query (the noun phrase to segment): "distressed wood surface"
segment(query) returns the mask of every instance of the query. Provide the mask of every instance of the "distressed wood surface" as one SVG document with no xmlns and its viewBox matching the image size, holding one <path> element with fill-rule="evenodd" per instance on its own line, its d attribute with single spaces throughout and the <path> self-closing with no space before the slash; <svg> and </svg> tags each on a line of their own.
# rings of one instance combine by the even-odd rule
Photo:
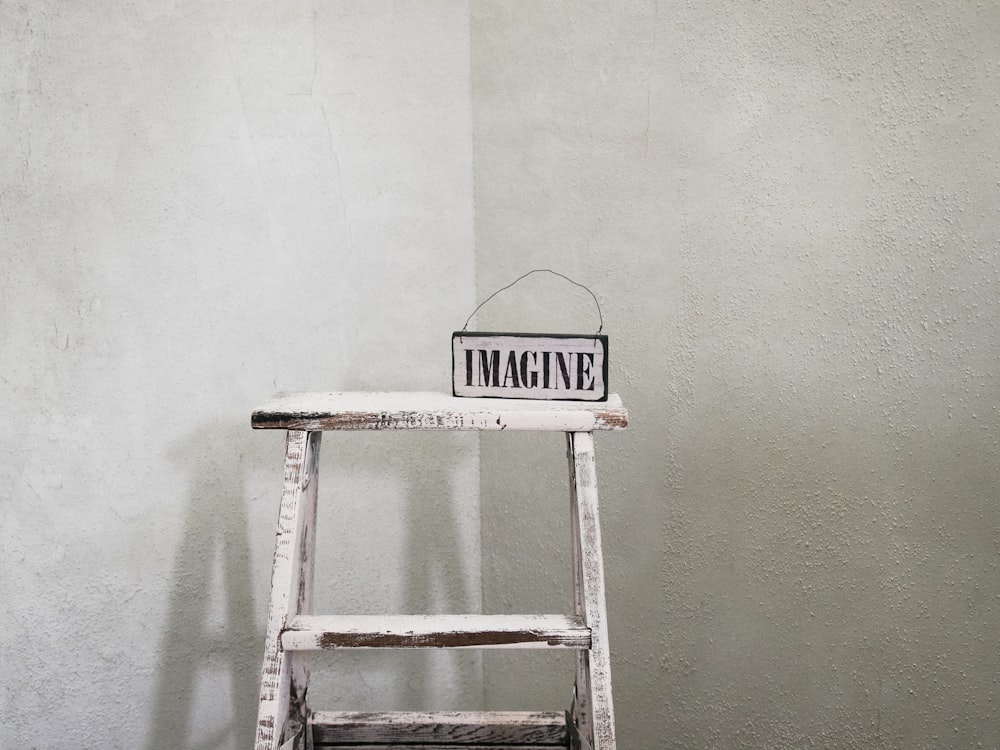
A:
<svg viewBox="0 0 1000 750">
<path fill-rule="evenodd" d="M 583 568 L 579 529 L 579 516 L 576 483 L 577 483 L 573 433 L 566 433 L 570 499 L 570 523 L 572 576 L 575 614 L 586 622 L 586 609 L 583 585 Z M 576 654 L 576 677 L 574 685 L 570 716 L 577 745 L 589 744 L 589 739 L 592 735 L 589 669 L 589 652 L 581 651 Z"/>
<path fill-rule="evenodd" d="M 255 750 L 349 747 L 358 750 L 406 746 L 412 750 L 459 750 L 463 748 L 521 749 L 563 747 L 585 750 L 616 750 L 614 723 L 593 434 L 594 429 L 625 429 L 629 418 L 616 393 L 604 404 L 455 398 L 441 393 L 313 393 L 280 395 L 253 413 L 254 427 L 288 429 L 283 488 L 275 550 Z M 568 432 L 575 615 L 448 615 L 336 616 L 312 614 L 318 462 L 322 429 L 366 430 L 373 429 L 551 430 Z M 304 650 L 339 648 L 576 648 L 579 653 L 571 714 L 495 713 L 377 714 L 322 713 L 311 718 L 306 700 L 309 679 Z M 542 735 L 533 735 L 519 723 L 533 720 L 550 721 Z M 353 739 L 335 735 L 353 720 L 358 726 Z"/>
<path fill-rule="evenodd" d="M 314 743 L 312 747 L 327 750 L 392 750 L 396 748 L 407 748 L 407 750 L 552 750 L 556 748 L 569 748 L 569 744 L 547 744 L 477 743 L 414 743 L 395 741 L 390 743 L 368 744 L 327 742 Z"/>
<path fill-rule="evenodd" d="M 251 423 L 255 429 L 320 430 L 531 430 L 572 432 L 626 429 L 629 416 L 617 394 L 610 394 L 606 402 L 593 403 L 579 402 L 457 398 L 444 393 L 408 392 L 379 393 L 357 392 L 336 393 L 292 393 L 276 395 L 253 412 Z"/>
<path fill-rule="evenodd" d="M 577 588 L 583 604 L 586 624 L 591 628 L 592 642 L 581 671 L 589 685 L 589 691 L 580 690 L 577 699 L 589 692 L 589 712 L 591 737 L 581 732 L 583 739 L 590 739 L 594 750 L 616 750 L 610 668 L 610 655 L 606 615 L 605 585 L 593 435 L 587 431 L 570 435 L 574 468 L 571 498 L 573 503 L 579 549 L 580 577 Z"/>
<path fill-rule="evenodd" d="M 310 720 L 314 746 L 395 746 L 446 747 L 452 750 L 461 747 L 567 747 L 569 735 L 565 713 L 523 712 L 386 712 L 382 713 L 318 712 Z"/>
<path fill-rule="evenodd" d="M 431 744 L 425 743 L 414 744 L 407 742 L 399 742 L 372 744 L 367 743 L 361 744 L 327 743 L 313 743 L 313 748 L 322 748 L 326 750 L 392 750 L 396 748 L 407 748 L 407 750 L 553 750 L 553 748 L 569 748 L 566 744 L 555 745 L 551 744 L 515 744 L 507 743 L 499 744 L 491 743 L 487 744 L 479 743 L 435 743 Z"/>
<path fill-rule="evenodd" d="M 590 740 L 590 735 L 586 735 L 581 734 L 579 727 L 575 724 L 571 714 L 567 722 L 567 726 L 569 733 L 569 750 L 593 750 Z"/>
<path fill-rule="evenodd" d="M 546 648 L 555 647 L 585 649 L 591 646 L 591 633 L 581 617 L 554 615 L 351 615 L 342 616 L 318 615 L 292 617 L 282 635 L 282 644 L 286 650 L 311 650 L 341 648 Z"/>
<path fill-rule="evenodd" d="M 315 469 L 321 433 L 291 431 L 287 434 L 283 485 L 272 570 L 271 593 L 265 637 L 265 654 L 262 668 L 255 750 L 277 750 L 283 742 L 289 722 L 289 708 L 293 707 L 292 723 L 304 724 L 304 673 L 295 679 L 303 693 L 301 701 L 296 697 L 296 706 L 291 706 L 292 671 L 291 654 L 281 646 L 281 634 L 290 615 L 295 615 L 303 588 L 302 578 L 312 566 L 312 557 L 304 569 L 302 552 L 311 533 L 304 527 L 304 512 L 310 501 L 304 499 L 306 486 L 315 479 Z M 291 727 L 293 734 L 301 728 Z"/>
<path fill-rule="evenodd" d="M 399 742 L 372 744 L 366 743 L 362 744 L 326 743 L 313 743 L 313 748 L 322 748 L 326 750 L 394 750 L 394 748 L 406 748 L 410 750 L 551 750 L 555 748 L 569 748 L 566 744 L 555 745 L 551 744 L 515 744 L 507 743 L 499 744 L 491 743 L 487 744 L 479 743 L 460 743 L 432 744 L 422 743 L 414 744 L 406 742 Z"/>
<path fill-rule="evenodd" d="M 317 507 L 319 479 L 319 460 L 322 432 L 309 433 L 307 441 L 307 453 L 304 468 L 305 474 L 302 480 L 303 490 L 301 498 L 301 529 L 299 537 L 299 554 L 297 576 L 293 579 L 289 592 L 289 601 L 295 600 L 296 606 L 287 612 L 285 622 L 294 615 L 309 614 L 313 613 Z M 293 653 L 290 657 L 289 722 L 287 734 L 295 738 L 304 738 L 309 710 L 307 703 L 307 695 L 310 675 L 308 662 L 304 654 Z M 306 743 L 300 743 L 303 750 Z"/>
</svg>

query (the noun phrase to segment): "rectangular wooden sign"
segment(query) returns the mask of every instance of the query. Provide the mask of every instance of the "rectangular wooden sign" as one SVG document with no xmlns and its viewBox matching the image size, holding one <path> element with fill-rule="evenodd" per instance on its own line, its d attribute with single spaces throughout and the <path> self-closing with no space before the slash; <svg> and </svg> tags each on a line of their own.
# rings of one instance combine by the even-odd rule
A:
<svg viewBox="0 0 1000 750">
<path fill-rule="evenodd" d="M 455 332 L 453 336 L 453 395 L 461 397 L 479 397 L 520 399 L 606 401 L 608 397 L 608 336 L 602 335 Z"/>
</svg>

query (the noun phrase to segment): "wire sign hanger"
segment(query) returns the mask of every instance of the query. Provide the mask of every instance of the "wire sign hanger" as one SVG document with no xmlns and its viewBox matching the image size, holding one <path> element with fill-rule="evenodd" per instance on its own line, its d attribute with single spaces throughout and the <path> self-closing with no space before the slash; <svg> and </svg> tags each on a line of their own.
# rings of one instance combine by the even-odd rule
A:
<svg viewBox="0 0 1000 750">
<path fill-rule="evenodd" d="M 602 335 L 603 317 L 596 295 L 587 287 L 552 269 L 536 269 L 524 274 L 487 297 L 467 319 L 461 331 L 452 334 L 453 395 L 460 397 L 474 397 L 549 400 L 606 401 L 608 396 L 608 336 Z M 593 299 L 598 313 L 599 327 L 594 335 L 579 334 L 468 332 L 468 325 L 478 311 L 500 293 L 506 291 L 526 277 L 539 272 L 550 273 L 586 290 Z"/>
</svg>

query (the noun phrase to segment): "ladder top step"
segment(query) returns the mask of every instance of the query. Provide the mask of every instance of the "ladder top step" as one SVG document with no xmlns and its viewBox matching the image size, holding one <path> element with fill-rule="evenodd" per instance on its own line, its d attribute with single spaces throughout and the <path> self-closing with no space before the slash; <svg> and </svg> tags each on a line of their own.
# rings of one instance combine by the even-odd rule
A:
<svg viewBox="0 0 1000 750">
<path fill-rule="evenodd" d="M 618 394 L 610 394 L 606 402 L 592 402 L 513 400 L 485 398 L 457 398 L 445 393 L 421 392 L 310 392 L 277 394 L 253 412 L 251 422 L 254 429 L 320 430 L 526 430 L 580 432 L 600 430 L 621 430 L 627 427 L 628 415 Z"/>
<path fill-rule="evenodd" d="M 582 618 L 559 615 L 299 615 L 291 619 L 282 634 L 282 644 L 286 650 L 310 650 L 346 648 L 591 648 L 591 629 L 584 624 Z"/>
</svg>

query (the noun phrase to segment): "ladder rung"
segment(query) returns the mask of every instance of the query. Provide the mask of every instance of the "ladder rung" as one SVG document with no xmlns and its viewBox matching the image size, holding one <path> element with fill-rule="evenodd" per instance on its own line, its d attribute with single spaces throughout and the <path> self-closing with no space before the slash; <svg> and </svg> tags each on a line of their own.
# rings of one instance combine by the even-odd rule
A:
<svg viewBox="0 0 1000 750">
<path fill-rule="evenodd" d="M 591 645 L 591 631 L 580 618 L 560 615 L 318 615 L 301 615 L 292 618 L 282 634 L 282 645 L 287 650 L 311 650 L 345 648 L 540 648 L 554 647 L 588 649 Z"/>
<path fill-rule="evenodd" d="M 520 712 L 442 712 L 428 713 L 406 712 L 366 713 L 343 712 L 316 712 L 310 720 L 313 747 L 336 747 L 367 748 L 404 746 L 453 750 L 482 747 L 505 748 L 544 748 L 567 747 L 569 735 L 566 716 L 562 713 Z"/>
</svg>

